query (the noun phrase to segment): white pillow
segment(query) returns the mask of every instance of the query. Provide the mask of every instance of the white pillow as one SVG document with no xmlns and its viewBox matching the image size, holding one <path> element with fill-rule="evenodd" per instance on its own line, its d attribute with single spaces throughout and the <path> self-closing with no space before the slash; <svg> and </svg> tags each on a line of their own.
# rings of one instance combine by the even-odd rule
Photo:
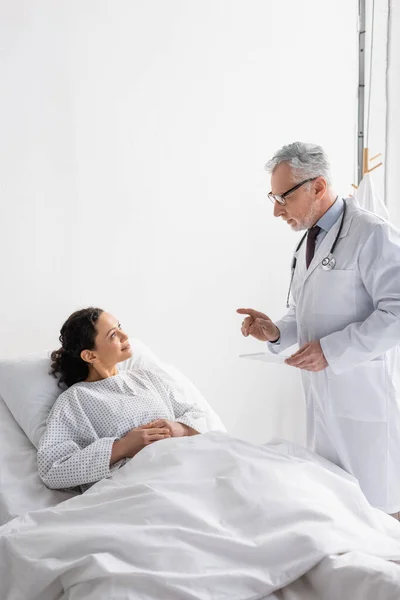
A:
<svg viewBox="0 0 400 600">
<path fill-rule="evenodd" d="M 43 353 L 27 356 L 21 358 L 0 360 L 0 394 L 5 402 L 16 421 L 32 443 L 37 447 L 46 427 L 46 419 L 55 401 L 61 392 L 56 379 L 49 374 L 51 363 L 47 351 Z M 132 358 L 117 366 L 122 371 L 131 367 L 144 368 L 151 370 L 163 377 L 184 396 L 187 401 L 199 404 L 206 413 L 208 428 L 213 429 L 225 430 L 223 424 L 204 398 L 193 384 L 176 368 L 162 363 L 142 341 L 135 339 L 130 340 L 133 351 Z"/>
<path fill-rule="evenodd" d="M 36 448 L 45 428 L 47 417 L 54 402 L 61 392 L 56 379 L 49 375 L 51 363 L 47 352 L 14 359 L 0 360 L 0 394 L 18 424 Z"/>
</svg>

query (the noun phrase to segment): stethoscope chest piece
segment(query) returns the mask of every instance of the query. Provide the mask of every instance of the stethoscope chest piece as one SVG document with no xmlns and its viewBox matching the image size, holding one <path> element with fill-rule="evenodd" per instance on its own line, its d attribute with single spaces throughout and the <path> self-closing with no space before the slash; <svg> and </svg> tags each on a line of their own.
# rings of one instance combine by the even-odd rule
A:
<svg viewBox="0 0 400 600">
<path fill-rule="evenodd" d="M 329 254 L 323 259 L 321 263 L 323 270 L 328 271 L 332 271 L 336 266 L 336 260 L 333 253 L 340 238 L 345 218 L 347 206 L 346 201 L 343 201 L 343 211 L 340 226 L 337 233 L 334 241 L 331 247 Z M 297 262 L 297 254 L 307 236 L 306 232 L 301 239 L 295 251 L 292 262 L 291 275 L 287 299 L 287 308 L 291 307 L 290 306 L 290 294 Z"/>
<path fill-rule="evenodd" d="M 325 257 L 322 261 L 322 268 L 326 271 L 330 271 L 334 269 L 336 265 L 336 260 L 332 253 L 329 254 L 329 255 Z"/>
</svg>

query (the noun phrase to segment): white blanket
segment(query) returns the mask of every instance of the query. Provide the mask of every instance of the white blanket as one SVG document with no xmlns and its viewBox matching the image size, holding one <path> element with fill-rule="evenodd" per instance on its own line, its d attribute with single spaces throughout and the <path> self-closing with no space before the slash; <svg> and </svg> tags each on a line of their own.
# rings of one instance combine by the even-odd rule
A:
<svg viewBox="0 0 400 600">
<path fill-rule="evenodd" d="M 272 446 L 255 446 L 220 432 L 212 432 L 199 436 L 167 440 L 148 446 L 110 479 L 98 483 L 83 495 L 66 501 L 54 508 L 37 511 L 16 519 L 0 528 L 0 600 L 103 600 L 211 600 L 254 600 L 264 598 L 294 581 L 318 564 L 324 569 L 324 557 L 353 552 L 394 569 L 386 579 L 398 589 L 396 579 L 400 567 L 384 561 L 400 559 L 400 526 L 392 518 L 369 506 L 355 481 L 338 470 L 330 470 L 318 462 L 287 456 Z"/>
</svg>

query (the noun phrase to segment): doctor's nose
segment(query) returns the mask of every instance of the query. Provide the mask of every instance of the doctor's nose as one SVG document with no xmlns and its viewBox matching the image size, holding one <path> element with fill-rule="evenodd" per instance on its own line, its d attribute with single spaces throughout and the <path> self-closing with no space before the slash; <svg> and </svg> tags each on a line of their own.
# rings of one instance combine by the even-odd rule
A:
<svg viewBox="0 0 400 600">
<path fill-rule="evenodd" d="M 279 217 L 285 214 L 285 210 L 283 206 L 277 202 L 275 202 L 274 207 L 273 213 L 275 217 Z"/>
</svg>

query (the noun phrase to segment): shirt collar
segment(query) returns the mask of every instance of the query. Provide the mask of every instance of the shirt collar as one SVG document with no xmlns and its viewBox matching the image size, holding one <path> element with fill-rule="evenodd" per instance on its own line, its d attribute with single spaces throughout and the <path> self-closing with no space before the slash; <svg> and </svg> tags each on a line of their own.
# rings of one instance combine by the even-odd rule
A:
<svg viewBox="0 0 400 600">
<path fill-rule="evenodd" d="M 338 197 L 336 200 L 328 210 L 319 220 L 316 224 L 323 230 L 327 233 L 336 222 L 342 213 L 344 208 L 344 204 L 343 199 Z"/>
</svg>

